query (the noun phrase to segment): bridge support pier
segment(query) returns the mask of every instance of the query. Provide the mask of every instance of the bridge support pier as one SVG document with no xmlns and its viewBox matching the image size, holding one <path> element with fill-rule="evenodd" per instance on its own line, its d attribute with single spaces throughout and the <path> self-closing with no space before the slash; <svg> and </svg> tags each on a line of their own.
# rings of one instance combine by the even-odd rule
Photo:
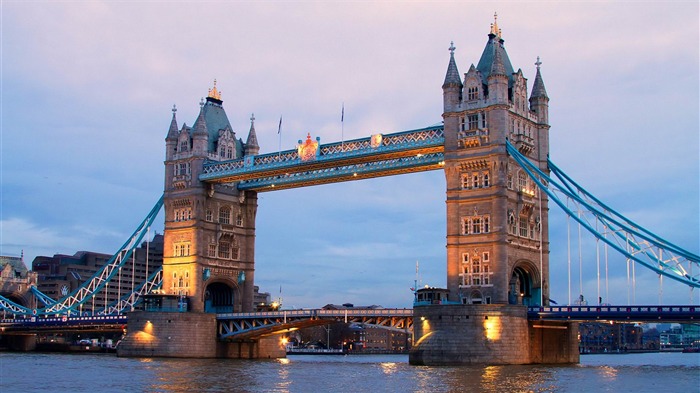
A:
<svg viewBox="0 0 700 393">
<path fill-rule="evenodd" d="M 528 322 L 526 306 L 499 304 L 473 305 L 453 305 L 414 306 L 414 345 L 409 355 L 409 363 L 415 365 L 505 364 L 558 363 L 575 363 L 579 361 L 577 333 L 577 323 L 558 323 Z"/>
<path fill-rule="evenodd" d="M 189 358 L 244 358 L 248 359 L 265 358 L 277 358 L 286 357 L 285 348 L 281 343 L 280 338 L 276 336 L 238 342 L 230 342 L 218 341 L 216 314 L 193 312 L 166 312 L 136 311 L 128 314 L 127 335 L 118 346 L 117 355 L 123 357 L 166 357 Z"/>
<path fill-rule="evenodd" d="M 8 349 L 14 351 L 27 352 L 35 350 L 37 345 L 37 334 L 12 334 L 4 336 L 4 341 Z"/>
</svg>

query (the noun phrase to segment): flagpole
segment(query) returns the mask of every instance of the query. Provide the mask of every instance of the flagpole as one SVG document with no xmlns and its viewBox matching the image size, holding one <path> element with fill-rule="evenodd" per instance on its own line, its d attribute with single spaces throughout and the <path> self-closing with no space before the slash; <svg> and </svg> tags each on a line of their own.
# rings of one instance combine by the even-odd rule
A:
<svg viewBox="0 0 700 393">
<path fill-rule="evenodd" d="M 341 116 L 341 151 L 344 151 L 344 102 L 342 103 Z"/>
<path fill-rule="evenodd" d="M 281 154 L 281 130 L 282 120 L 282 116 L 281 114 L 278 128 L 278 137 L 279 141 L 278 146 L 278 158 L 280 158 Z"/>
</svg>

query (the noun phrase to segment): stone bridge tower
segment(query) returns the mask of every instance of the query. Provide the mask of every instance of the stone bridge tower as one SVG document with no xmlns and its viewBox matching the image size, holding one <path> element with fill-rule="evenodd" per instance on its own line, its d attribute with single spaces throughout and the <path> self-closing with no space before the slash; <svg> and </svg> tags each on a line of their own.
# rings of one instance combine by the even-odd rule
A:
<svg viewBox="0 0 700 393">
<path fill-rule="evenodd" d="M 528 99 L 527 82 L 521 70 L 514 71 L 504 47 L 500 29 L 494 20 L 485 47 L 477 66 L 472 65 L 461 80 L 454 57 L 455 47 L 451 45 L 449 65 L 443 86 L 444 111 L 447 230 L 447 286 L 450 301 L 439 304 L 417 304 L 414 308 L 414 345 L 409 354 L 409 363 L 419 365 L 483 364 L 578 363 L 577 322 L 529 321 L 525 305 L 548 305 L 549 257 L 548 200 L 535 186 L 506 151 L 507 140 L 546 174 L 549 146 L 548 99 L 542 78 L 538 58 L 532 92 Z"/>
<path fill-rule="evenodd" d="M 216 89 L 216 80 L 206 99 L 201 102 L 199 115 L 191 128 L 185 124 L 178 130 L 175 106 L 166 142 L 164 199 L 165 221 L 162 293 L 169 295 L 179 295 L 187 298 L 192 311 L 217 312 L 245 312 L 253 310 L 253 298 L 255 219 L 257 207 L 257 193 L 253 191 L 239 191 L 235 185 L 205 183 L 198 180 L 206 162 L 218 162 L 256 155 L 259 150 L 252 116 L 250 131 L 246 142 L 236 138 L 223 107 L 220 92 Z"/>
<path fill-rule="evenodd" d="M 455 46 L 450 46 L 450 59 L 443 87 L 445 139 L 445 171 L 447 191 L 447 283 L 451 300 L 458 300 L 464 304 L 518 304 L 535 305 L 548 302 L 548 270 L 549 260 L 548 207 L 546 194 L 539 192 L 534 184 L 506 152 L 506 139 L 546 172 L 549 148 L 548 99 L 540 72 L 540 63 L 538 58 L 532 92 L 528 100 L 527 82 L 521 70 L 514 71 L 505 49 L 500 29 L 494 20 L 485 48 L 476 67 L 472 64 L 462 81 L 454 57 Z"/>
</svg>

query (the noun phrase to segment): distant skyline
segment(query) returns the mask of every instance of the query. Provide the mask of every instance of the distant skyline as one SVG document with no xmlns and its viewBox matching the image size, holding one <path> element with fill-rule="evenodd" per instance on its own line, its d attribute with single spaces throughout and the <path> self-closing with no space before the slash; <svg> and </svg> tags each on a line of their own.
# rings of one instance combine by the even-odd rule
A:
<svg viewBox="0 0 700 393">
<path fill-rule="evenodd" d="M 450 42 L 454 42 L 456 63 L 462 76 L 481 56 L 495 11 L 514 70 L 522 69 L 531 92 L 538 55 L 550 103 L 550 157 L 559 167 L 609 205 L 646 228 L 692 252 L 700 253 L 700 19 L 697 1 L 648 3 L 584 2 L 569 3 L 513 2 L 368 3 L 344 2 L 47 2 L 1 1 L 0 164 L 0 255 L 19 256 L 23 249 L 27 266 L 37 255 L 72 254 L 80 250 L 115 253 L 163 192 L 165 135 L 176 103 L 178 123 L 194 124 L 201 100 L 215 80 L 236 136 L 246 141 L 252 112 L 262 154 L 276 151 L 290 149 L 308 133 L 326 143 L 424 127 L 442 121 L 442 84 L 448 64 Z M 417 260 L 423 284 L 445 287 L 445 174 L 438 171 L 259 194 L 256 236 L 256 285 L 276 298 L 281 287 L 285 307 L 319 307 L 329 303 L 380 304 L 386 307 L 410 307 Z M 551 297 L 561 304 L 567 303 L 568 287 L 566 221 L 562 212 L 551 206 Z M 689 303 L 690 290 L 665 278 L 660 295 L 657 275 L 636 267 L 636 292 L 629 288 L 629 297 L 638 303 Z M 604 301 L 623 305 L 629 300 L 625 259 L 611 259 L 609 290 L 602 289 Z M 597 299 L 595 246 L 583 250 L 583 293 L 587 299 Z M 574 250 L 572 296 L 579 296 L 578 249 Z M 693 291 L 694 302 L 700 301 L 700 290 Z M 162 232 L 163 218 L 154 229 Z"/>
</svg>

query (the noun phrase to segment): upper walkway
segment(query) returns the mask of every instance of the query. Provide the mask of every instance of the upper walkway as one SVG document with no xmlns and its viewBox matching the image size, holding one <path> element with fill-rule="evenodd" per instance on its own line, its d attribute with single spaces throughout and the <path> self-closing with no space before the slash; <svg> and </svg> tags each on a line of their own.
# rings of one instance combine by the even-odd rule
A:
<svg viewBox="0 0 700 393">
<path fill-rule="evenodd" d="M 376 134 L 364 138 L 321 145 L 320 138 L 312 140 L 310 135 L 293 150 L 288 150 L 221 162 L 209 161 L 204 164 L 203 173 L 198 177 L 202 181 L 213 183 L 225 183 L 238 182 L 237 188 L 243 190 L 268 191 L 322 184 L 440 169 L 444 166 L 444 129 L 442 125 L 384 135 Z"/>
</svg>

